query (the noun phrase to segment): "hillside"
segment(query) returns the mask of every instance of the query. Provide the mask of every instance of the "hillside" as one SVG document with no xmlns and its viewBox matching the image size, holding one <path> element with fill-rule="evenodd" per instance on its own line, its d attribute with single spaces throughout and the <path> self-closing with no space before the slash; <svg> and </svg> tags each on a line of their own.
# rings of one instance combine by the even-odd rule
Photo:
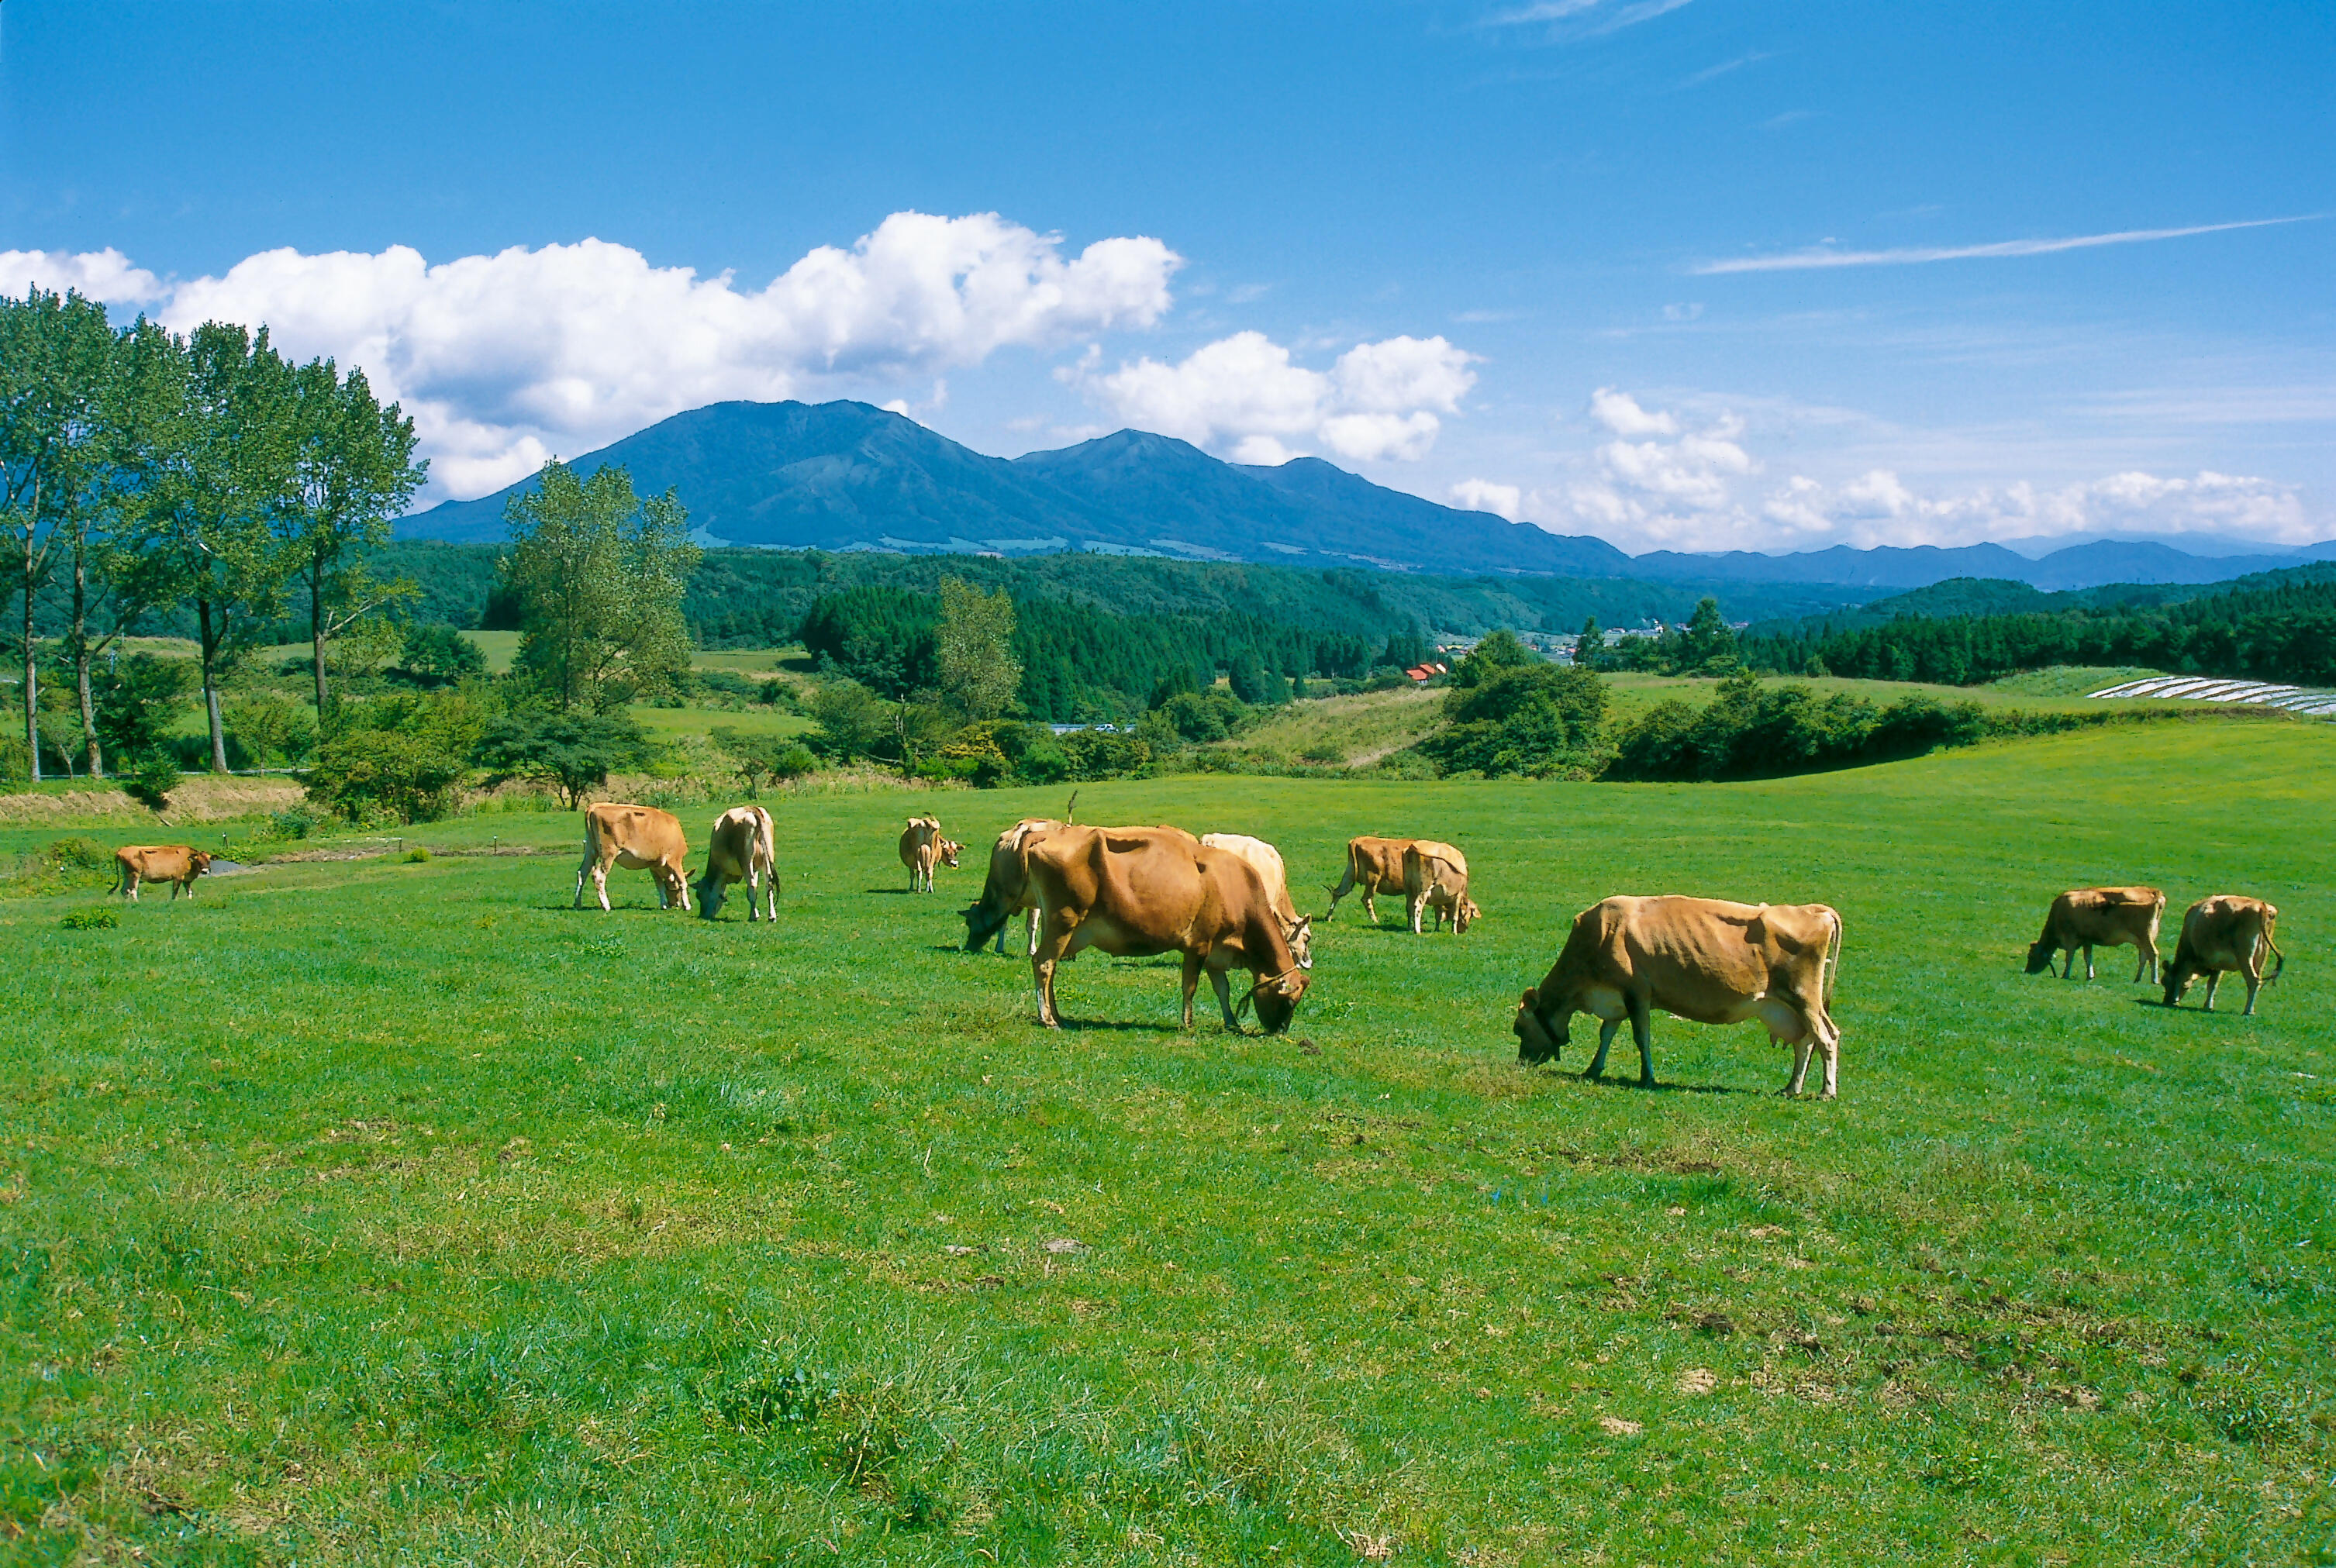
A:
<svg viewBox="0 0 2336 1568">
<path fill-rule="evenodd" d="M 672 489 L 688 508 L 700 543 L 767 548 L 1022 557 L 1069 552 L 1457 575 L 1528 575 L 1742 587 L 1795 586 L 1834 605 L 1964 576 L 2018 581 L 2051 592 L 2118 582 L 2200 584 L 2297 564 L 2329 546 L 2282 555 L 2198 557 L 2155 541 L 2092 540 L 2031 559 L 2001 546 L 1823 550 L 1792 555 L 1653 553 L 1633 557 L 1599 538 L 1562 535 L 1387 489 L 1310 457 L 1270 469 L 1225 463 L 1179 440 L 1133 431 L 1010 460 L 979 454 L 904 417 L 859 402 L 731 402 L 686 411 L 574 460 L 580 466 L 623 465 L 645 494 Z M 400 538 L 479 542 L 501 539 L 504 502 L 533 481 L 525 480 L 485 497 L 443 504 L 402 520 Z"/>
</svg>

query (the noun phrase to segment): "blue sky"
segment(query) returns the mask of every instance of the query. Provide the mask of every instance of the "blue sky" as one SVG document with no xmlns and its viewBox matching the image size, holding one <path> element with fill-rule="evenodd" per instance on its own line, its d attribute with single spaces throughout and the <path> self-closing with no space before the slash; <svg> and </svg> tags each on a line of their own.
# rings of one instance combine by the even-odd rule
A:
<svg viewBox="0 0 2336 1568">
<path fill-rule="evenodd" d="M 1681 0 L 1237 5 L 117 5 L 5 0 L 0 36 L 0 286 L 79 282 L 125 312 L 268 319 L 293 349 L 364 363 L 420 418 L 440 494 L 472 494 L 715 396 L 854 396 L 891 404 L 978 449 L 1007 455 L 1136 423 L 1254 461 L 1311 451 L 1398 487 L 1644 547 L 1794 548 L 2150 531 L 2303 542 L 2336 535 L 2336 9 L 2324 5 L 1896 6 Z M 2147 235 L 2054 250 L 2011 243 Z"/>
</svg>

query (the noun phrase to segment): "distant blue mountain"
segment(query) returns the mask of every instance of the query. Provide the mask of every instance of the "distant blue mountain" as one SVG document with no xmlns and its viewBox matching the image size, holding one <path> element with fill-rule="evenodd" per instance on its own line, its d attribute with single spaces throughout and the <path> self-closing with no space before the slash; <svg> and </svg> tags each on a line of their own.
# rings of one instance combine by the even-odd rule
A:
<svg viewBox="0 0 2336 1568">
<path fill-rule="evenodd" d="M 1825 550 L 1794 555 L 1657 553 L 1633 557 L 1596 537 L 1558 535 L 1486 513 L 1456 509 L 1377 485 L 1314 458 L 1267 468 L 1225 463 L 1177 439 L 1132 431 L 1009 460 L 979 454 L 901 416 L 856 402 L 757 403 L 734 401 L 684 412 L 575 460 L 578 467 L 624 466 L 642 493 L 676 493 L 701 543 L 764 547 L 1017 555 L 1075 550 L 1459 575 L 1523 574 L 1700 584 L 1791 584 L 1839 586 L 1854 598 L 1961 577 L 2006 578 L 2053 591 L 2117 582 L 2200 584 L 2315 559 L 2331 547 L 2280 555 L 2200 557 L 2156 542 L 2098 540 L 2030 559 L 2000 546 Z M 478 499 L 448 502 L 400 520 L 399 538 L 500 541 L 506 500 L 533 485 L 531 479 Z"/>
</svg>

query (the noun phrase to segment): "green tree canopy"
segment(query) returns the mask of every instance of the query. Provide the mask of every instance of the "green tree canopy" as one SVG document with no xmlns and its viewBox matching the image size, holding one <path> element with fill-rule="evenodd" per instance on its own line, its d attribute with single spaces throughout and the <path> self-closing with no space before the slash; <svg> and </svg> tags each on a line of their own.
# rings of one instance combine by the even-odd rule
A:
<svg viewBox="0 0 2336 1568">
<path fill-rule="evenodd" d="M 609 710 L 639 697 L 679 691 L 688 669 L 688 632 L 681 612 L 684 589 L 702 554 L 686 537 L 686 511 L 671 494 L 642 501 L 625 469 L 604 466 L 586 479 L 555 460 L 541 469 L 536 489 L 513 497 L 505 510 L 513 547 L 501 564 L 501 576 L 518 604 L 521 637 L 514 665 L 562 709 Z"/>
<path fill-rule="evenodd" d="M 117 343 L 102 305 L 72 291 L 62 295 L 33 288 L 21 300 L 0 296 L 0 520 L 8 547 L 4 578 L 19 593 L 22 613 L 22 686 L 31 778 L 40 777 L 38 648 L 34 630 L 35 599 L 54 568 L 59 546 L 80 543 L 107 506 L 113 427 L 107 416 L 118 367 Z M 84 739 L 97 765 L 92 714 L 83 703 Z"/>
<path fill-rule="evenodd" d="M 996 719 L 1012 708 L 1023 669 L 1014 652 L 1016 616 L 1012 598 L 1003 587 L 988 594 L 957 577 L 944 577 L 939 586 L 940 617 L 937 636 L 938 679 L 942 697 L 970 721 Z"/>
<path fill-rule="evenodd" d="M 276 515 L 288 565 L 307 591 L 316 707 L 320 719 L 328 714 L 327 644 L 359 618 L 419 594 L 411 582 L 378 583 L 367 572 L 365 557 L 389 541 L 392 519 L 402 512 L 426 476 L 427 460 L 416 460 L 414 423 L 394 403 L 384 407 L 375 398 L 362 370 L 340 377 L 332 360 L 316 359 L 289 374 L 289 472 Z"/>
<path fill-rule="evenodd" d="M 192 603 L 213 769 L 229 769 L 220 708 L 220 682 L 240 655 L 258 642 L 278 610 L 290 566 L 273 528 L 290 485 L 293 448 L 291 371 L 270 347 L 265 327 L 255 337 L 239 325 L 207 323 L 182 340 L 141 319 L 128 336 L 124 370 L 131 383 L 124 407 L 131 427 L 125 431 L 140 498 L 126 543 L 135 598 L 148 606 Z"/>
</svg>

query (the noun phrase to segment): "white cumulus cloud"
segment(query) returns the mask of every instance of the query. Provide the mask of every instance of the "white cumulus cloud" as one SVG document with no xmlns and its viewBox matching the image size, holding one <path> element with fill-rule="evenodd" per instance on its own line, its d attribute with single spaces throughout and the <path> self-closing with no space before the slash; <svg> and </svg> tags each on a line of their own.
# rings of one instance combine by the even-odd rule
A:
<svg viewBox="0 0 2336 1568">
<path fill-rule="evenodd" d="M 1277 463 L 1320 449 L 1348 461 L 1416 460 L 1426 455 L 1442 428 L 1439 414 L 1457 413 L 1461 398 L 1475 385 L 1474 357 L 1440 336 L 1424 339 L 1401 336 L 1356 345 L 1323 372 L 1299 364 L 1289 349 L 1256 331 L 1245 331 L 1204 345 L 1173 364 L 1144 357 L 1106 373 L 1095 373 L 1093 359 L 1065 373 L 1129 423 L 1230 454 L 1239 461 Z"/>
<path fill-rule="evenodd" d="M 1451 504 L 1462 509 L 1484 511 L 1499 516 L 1512 522 L 1519 521 L 1523 512 L 1524 497 L 1522 487 L 1471 478 L 1450 486 L 1448 495 Z"/>
<path fill-rule="evenodd" d="M 1949 488 L 1910 483 L 1895 468 L 1879 466 L 1825 479 L 1794 471 L 1780 479 L 1769 477 L 1745 421 L 1735 413 L 1651 408 L 1630 392 L 1601 387 L 1591 397 L 1590 418 L 1606 437 L 1577 459 L 1572 476 L 1534 488 L 1474 477 L 1450 489 L 1454 503 L 1532 519 L 1556 532 L 1594 532 L 1627 549 L 1793 551 L 1835 546 L 1957 546 L 1993 539 L 2131 534 L 2214 534 L 2303 545 L 2330 531 L 2295 488 L 2265 479 L 2205 470 L 2185 479 L 2130 470 L 2058 485 L 2022 480 Z"/>
<path fill-rule="evenodd" d="M 1142 237 L 1102 238 L 1072 256 L 1059 239 L 988 213 L 952 218 L 901 211 L 849 247 L 817 247 L 761 290 L 740 287 L 729 272 L 705 278 L 687 266 L 655 266 L 636 249 L 595 239 L 431 263 L 411 247 L 311 255 L 283 248 L 249 256 L 219 277 L 161 281 L 116 253 L 0 253 L 0 288 L 73 286 L 108 302 L 143 306 L 173 328 L 217 318 L 268 325 L 285 352 L 364 366 L 378 392 L 400 401 L 416 420 L 437 492 L 475 495 L 522 476 L 551 454 L 586 451 L 673 413 L 715 401 L 838 395 L 978 363 L 1004 347 L 1041 347 L 1106 331 L 1153 326 L 1172 305 L 1170 281 L 1183 259 L 1160 240 Z"/>
</svg>

